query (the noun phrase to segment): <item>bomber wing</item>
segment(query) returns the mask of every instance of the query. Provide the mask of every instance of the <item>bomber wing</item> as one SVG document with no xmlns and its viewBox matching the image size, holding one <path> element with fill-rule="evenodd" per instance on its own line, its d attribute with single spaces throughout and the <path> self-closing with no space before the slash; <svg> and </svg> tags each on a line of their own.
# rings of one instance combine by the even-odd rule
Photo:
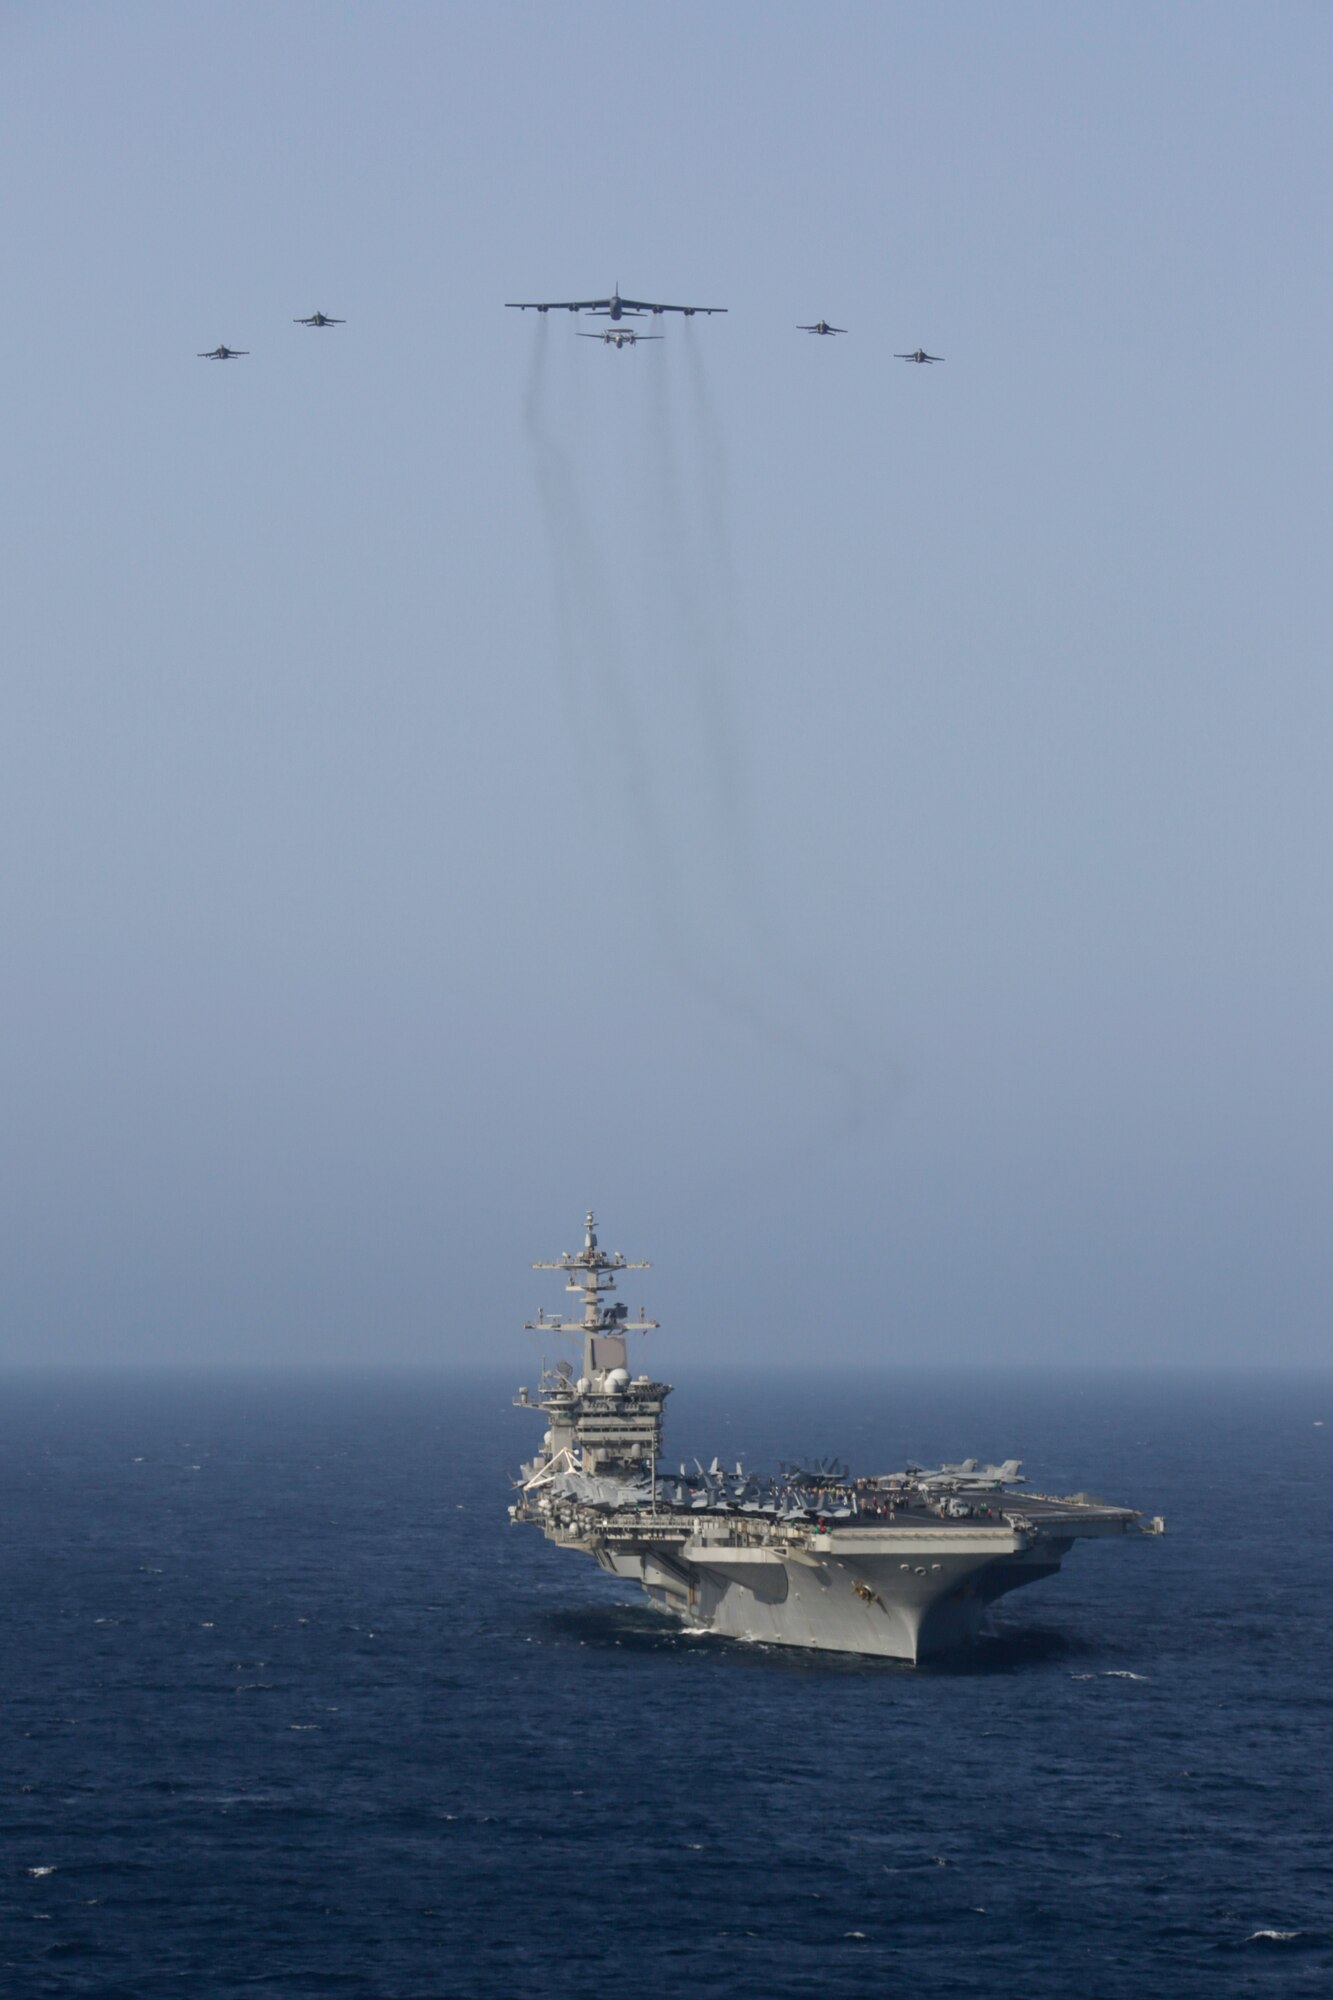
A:
<svg viewBox="0 0 1333 2000">
<path fill-rule="evenodd" d="M 657 314 L 668 312 L 676 312 L 688 316 L 699 314 L 707 315 L 724 313 L 729 309 L 686 305 L 678 305 L 655 302 L 638 301 L 622 297 L 619 302 L 623 308 Z"/>
<path fill-rule="evenodd" d="M 506 309 L 528 310 L 533 309 L 543 313 L 552 310 L 584 311 L 610 307 L 615 302 L 609 298 L 579 301 L 533 302 L 506 302 Z M 621 305 L 627 305 L 633 302 L 621 300 Z"/>
</svg>

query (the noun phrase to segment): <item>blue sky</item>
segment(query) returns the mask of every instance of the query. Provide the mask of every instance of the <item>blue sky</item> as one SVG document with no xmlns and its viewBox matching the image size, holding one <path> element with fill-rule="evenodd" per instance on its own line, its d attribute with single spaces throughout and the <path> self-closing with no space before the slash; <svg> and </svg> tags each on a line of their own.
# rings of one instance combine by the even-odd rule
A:
<svg viewBox="0 0 1333 2000">
<path fill-rule="evenodd" d="M 504 1361 L 544 1286 L 524 1264 L 572 1245 L 589 1202 L 626 1253 L 649 1256 L 663 1370 L 693 1359 L 1322 1362 L 1330 1291 L 1330 615 L 1328 10 L 1235 8 L 173 4 L 0 13 L 0 153 L 6 184 L 3 778 L 5 1357 L 21 1361 Z M 602 292 L 728 306 L 620 354 L 502 302 Z M 252 353 L 228 368 L 194 358 L 222 340 Z M 348 320 L 325 334 L 291 324 L 317 307 Z M 832 342 L 795 331 L 822 314 L 851 331 Z M 947 360 L 918 370 L 892 357 L 921 343 Z"/>
</svg>

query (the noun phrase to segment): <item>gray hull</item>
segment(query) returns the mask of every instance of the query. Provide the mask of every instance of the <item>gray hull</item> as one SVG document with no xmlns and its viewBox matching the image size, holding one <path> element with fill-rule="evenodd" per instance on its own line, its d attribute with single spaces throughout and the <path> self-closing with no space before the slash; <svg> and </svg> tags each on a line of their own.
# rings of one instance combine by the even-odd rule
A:
<svg viewBox="0 0 1333 2000">
<path fill-rule="evenodd" d="M 655 1603 L 687 1624 L 740 1640 L 878 1656 L 911 1662 L 966 1646 L 978 1636 L 987 1607 L 1003 1594 L 1056 1573 L 1075 1536 L 1125 1532 L 1126 1510 L 1085 1508 L 1082 1519 L 1052 1518 L 1040 1528 L 1004 1524 L 968 1530 L 939 1525 L 884 1532 L 852 1528 L 745 1546 L 704 1532 L 670 1545 L 659 1539 L 634 1546 L 629 1534 L 597 1533 L 590 1551 L 609 1572 L 640 1583 Z"/>
</svg>

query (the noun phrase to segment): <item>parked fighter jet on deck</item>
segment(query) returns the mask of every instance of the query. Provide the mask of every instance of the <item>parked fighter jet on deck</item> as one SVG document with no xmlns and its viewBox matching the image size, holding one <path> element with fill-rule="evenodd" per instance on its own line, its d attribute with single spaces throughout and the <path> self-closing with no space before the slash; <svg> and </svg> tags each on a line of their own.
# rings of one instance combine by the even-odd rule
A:
<svg viewBox="0 0 1333 2000">
<path fill-rule="evenodd" d="M 196 357 L 225 361 L 235 358 L 240 358 L 248 354 L 249 350 L 232 350 L 224 344 L 213 350 L 201 353 Z"/>
<path fill-rule="evenodd" d="M 297 318 L 292 322 L 309 327 L 324 327 L 345 324 L 345 320 L 324 315 L 320 310 L 313 315 L 305 318 Z"/>
<path fill-rule="evenodd" d="M 842 334 L 848 330 L 833 326 L 822 319 L 811 325 L 800 326 L 798 329 L 822 336 Z"/>
<path fill-rule="evenodd" d="M 633 345 L 646 340 L 662 340 L 666 336 L 641 334 L 636 330 L 625 328 L 616 328 L 597 333 L 585 333 L 580 330 L 577 336 L 596 340 L 609 345 L 614 345 L 617 350 L 627 345 Z"/>
<path fill-rule="evenodd" d="M 588 313 L 593 316 L 606 316 L 616 321 L 626 315 L 637 316 L 648 314 L 658 316 L 668 312 L 678 312 L 688 317 L 699 313 L 706 314 L 723 313 L 728 309 L 674 305 L 657 302 L 638 301 L 620 296 L 617 289 L 609 298 L 575 301 L 535 302 L 506 302 L 506 309 L 535 310 L 543 314 L 551 310 L 563 310 Z"/>
<path fill-rule="evenodd" d="M 895 354 L 895 358 L 900 358 L 906 361 L 918 364 L 927 364 L 942 361 L 944 357 L 933 356 L 921 349 L 912 352 L 903 354 Z"/>
</svg>

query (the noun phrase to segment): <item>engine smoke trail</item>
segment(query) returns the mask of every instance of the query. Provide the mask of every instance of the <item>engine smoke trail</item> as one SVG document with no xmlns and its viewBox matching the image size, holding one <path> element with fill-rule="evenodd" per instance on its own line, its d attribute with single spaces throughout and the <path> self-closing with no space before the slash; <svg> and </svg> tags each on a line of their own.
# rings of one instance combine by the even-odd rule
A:
<svg viewBox="0 0 1333 2000">
<path fill-rule="evenodd" d="M 554 435 L 547 416 L 548 343 L 544 324 L 530 371 L 523 413 L 549 553 L 556 622 L 557 652 L 572 740 L 583 755 L 588 734 L 603 727 L 611 733 L 610 783 L 618 795 L 637 850 L 644 887 L 668 955 L 683 978 L 689 978 L 688 926 L 684 918 L 679 867 L 656 800 L 657 775 L 644 751 L 645 733 L 631 683 L 619 666 L 621 655 L 620 623 L 608 589 L 570 455 Z"/>
<path fill-rule="evenodd" d="M 789 1023 L 789 1039 L 813 1066 L 835 1073 L 847 1101 L 847 1123 L 859 1124 L 863 1107 L 883 1090 L 870 1087 L 871 1064 L 854 1052 L 858 1043 L 845 1007 L 826 980 L 812 970 L 774 910 L 769 886 L 756 849 L 748 767 L 743 737 L 736 724 L 736 663 L 741 648 L 730 532 L 730 477 L 725 431 L 714 402 L 702 350 L 687 324 L 685 351 L 689 398 L 689 441 L 695 465 L 689 491 L 698 494 L 703 533 L 693 575 L 681 572 L 705 628 L 699 635 L 703 719 L 711 726 L 713 755 L 722 780 L 719 828 L 728 858 L 734 914 L 755 959 L 783 997 L 782 1012 Z"/>
<path fill-rule="evenodd" d="M 615 609 L 606 588 L 568 454 L 552 433 L 546 418 L 549 334 L 543 322 L 532 366 L 523 410 L 549 553 L 556 620 L 557 654 L 571 719 L 576 727 L 599 719 L 595 696 L 604 697 L 607 721 L 628 748 L 638 735 L 628 687 L 604 672 L 604 663 L 619 653 L 619 630 Z"/>
<path fill-rule="evenodd" d="M 844 1131 L 865 1099 L 857 1068 L 815 1023 L 831 1010 L 817 1006 L 804 1023 L 793 1015 L 788 999 L 808 986 L 769 911 L 750 833 L 743 736 L 737 727 L 730 664 L 736 650 L 734 587 L 726 529 L 725 449 L 697 354 L 691 356 L 694 420 L 684 433 L 672 401 L 672 370 L 660 367 L 645 386 L 646 459 L 651 471 L 647 510 L 641 505 L 641 471 L 633 468 L 633 519 L 646 523 L 645 566 L 653 574 L 662 616 L 641 612 L 631 620 L 638 656 L 660 649 L 657 670 L 640 690 L 622 648 L 622 624 L 572 454 L 556 434 L 550 415 L 548 328 L 541 326 L 524 399 L 524 420 L 551 563 L 558 657 L 572 734 L 582 748 L 591 729 L 609 731 L 611 755 L 604 776 L 623 804 L 649 909 L 672 974 L 724 1023 L 831 1080 L 848 1108 L 835 1116 Z M 688 822 L 703 838 L 710 866 L 692 865 L 682 822 L 681 779 L 696 801 Z M 684 502 L 705 492 L 702 536 Z M 683 433 L 693 449 L 683 476 L 679 445 Z"/>
<path fill-rule="evenodd" d="M 691 739 L 703 749 L 709 790 L 720 829 L 728 830 L 733 860 L 742 843 L 747 776 L 742 738 L 736 722 L 730 661 L 735 651 L 735 618 L 730 576 L 723 579 L 712 556 L 717 542 L 708 525 L 700 536 L 685 505 L 678 438 L 680 433 L 672 396 L 673 367 L 666 357 L 656 376 L 649 406 L 652 417 L 648 459 L 656 470 L 652 489 L 657 506 L 667 600 L 682 640 L 670 668 L 678 684 L 688 690 L 693 712 L 686 720 L 700 732 Z M 692 498 L 707 486 L 692 466 L 689 488 Z M 704 492 L 707 512 L 714 512 L 714 497 Z"/>
</svg>

